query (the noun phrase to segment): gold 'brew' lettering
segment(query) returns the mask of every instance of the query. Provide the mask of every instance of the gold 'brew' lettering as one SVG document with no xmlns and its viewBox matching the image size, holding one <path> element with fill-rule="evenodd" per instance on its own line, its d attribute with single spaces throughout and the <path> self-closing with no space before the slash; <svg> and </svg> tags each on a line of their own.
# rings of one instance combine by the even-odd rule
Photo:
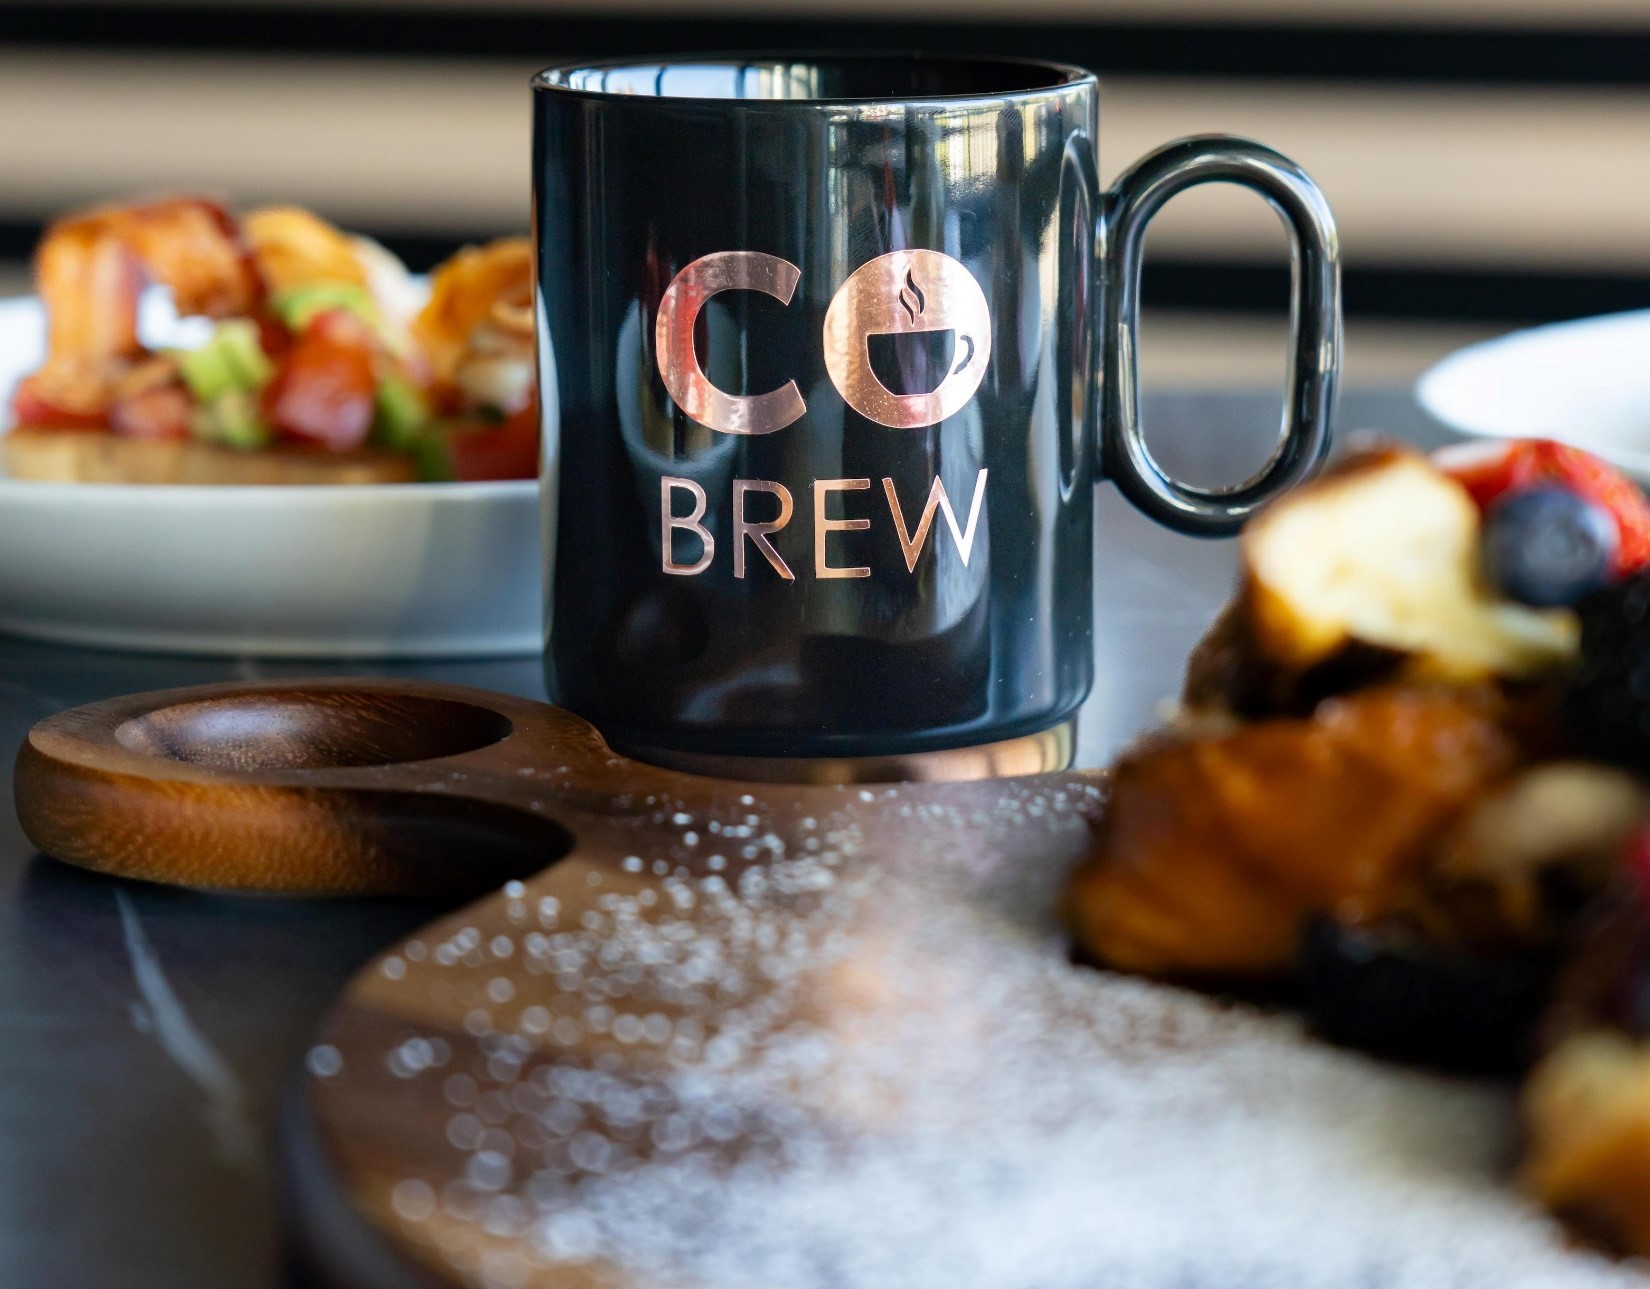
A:
<svg viewBox="0 0 1650 1289">
<path fill-rule="evenodd" d="M 936 474 L 914 535 L 908 533 L 893 479 L 885 477 L 882 482 L 908 570 L 913 573 L 932 526 L 937 511 L 942 512 L 955 541 L 964 566 L 968 565 L 985 494 L 988 471 L 983 467 L 979 472 L 970 507 L 966 528 L 959 528 L 956 516 L 941 478 Z"/>
<path fill-rule="evenodd" d="M 790 522 L 793 514 L 793 498 L 789 490 L 781 483 L 752 479 L 735 479 L 733 487 L 734 576 L 739 579 L 746 578 L 746 538 L 752 542 L 781 577 L 786 580 L 795 580 L 795 576 L 770 542 L 769 535 L 778 532 Z M 753 491 L 770 493 L 779 498 L 779 513 L 773 521 L 753 522 L 746 519 L 746 496 Z"/>
<path fill-rule="evenodd" d="M 715 550 L 715 538 L 700 522 L 707 510 L 707 496 L 702 486 L 692 480 L 668 476 L 661 476 L 661 529 L 662 569 L 665 574 L 688 576 L 700 574 L 711 565 Z M 675 530 L 690 530 L 698 536 L 702 545 L 701 557 L 691 564 L 679 564 L 674 560 L 673 535 Z M 672 492 L 677 489 L 686 490 L 694 499 L 693 511 L 687 516 L 675 516 L 672 512 Z"/>
<path fill-rule="evenodd" d="M 825 509 L 826 499 L 830 492 L 869 489 L 872 485 L 870 479 L 818 479 L 813 482 L 814 538 L 814 554 L 815 576 L 821 579 L 869 578 L 872 570 L 865 566 L 833 567 L 828 564 L 826 544 L 828 533 L 838 531 L 856 531 L 870 529 L 871 521 L 867 518 L 834 520 L 826 518 Z"/>
</svg>

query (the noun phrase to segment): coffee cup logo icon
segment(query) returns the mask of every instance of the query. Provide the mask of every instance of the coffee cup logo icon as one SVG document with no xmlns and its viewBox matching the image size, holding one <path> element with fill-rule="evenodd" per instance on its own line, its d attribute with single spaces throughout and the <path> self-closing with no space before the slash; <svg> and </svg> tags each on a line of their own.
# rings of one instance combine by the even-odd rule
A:
<svg viewBox="0 0 1650 1289">
<path fill-rule="evenodd" d="M 824 323 L 824 359 L 829 376 L 841 396 L 865 418 L 892 428 L 918 428 L 935 424 L 958 412 L 972 399 L 983 378 L 992 351 L 989 308 L 981 287 L 964 265 L 941 252 L 919 249 L 890 252 L 863 264 L 842 284 L 829 306 Z M 930 392 L 899 394 L 888 389 L 874 371 L 869 351 L 872 336 L 895 336 L 950 331 L 954 340 L 947 372 Z"/>
</svg>

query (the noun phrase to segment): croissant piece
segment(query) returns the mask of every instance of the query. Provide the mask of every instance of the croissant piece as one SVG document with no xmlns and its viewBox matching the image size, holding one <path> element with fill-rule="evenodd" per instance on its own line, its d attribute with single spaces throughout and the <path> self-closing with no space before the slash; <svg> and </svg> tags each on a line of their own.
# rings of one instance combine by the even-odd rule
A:
<svg viewBox="0 0 1650 1289">
<path fill-rule="evenodd" d="M 1311 717 L 1258 721 L 1218 735 L 1158 739 L 1124 758 L 1117 767 L 1110 805 L 1097 827 L 1094 851 L 1071 885 L 1069 912 L 1082 946 L 1099 960 L 1122 969 L 1167 976 L 1270 976 L 1290 970 L 1305 919 L 1326 912 L 1349 924 L 1374 919 L 1413 899 L 1417 872 L 1439 833 L 1470 800 L 1517 765 L 1524 752 L 1505 722 L 1505 705 L 1493 692 L 1384 687 L 1324 702 Z"/>
</svg>

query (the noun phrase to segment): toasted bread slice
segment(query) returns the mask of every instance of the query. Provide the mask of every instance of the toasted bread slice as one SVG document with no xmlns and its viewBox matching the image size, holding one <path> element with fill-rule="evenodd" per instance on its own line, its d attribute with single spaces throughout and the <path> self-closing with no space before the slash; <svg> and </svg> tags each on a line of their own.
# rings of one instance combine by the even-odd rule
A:
<svg viewBox="0 0 1650 1289">
<path fill-rule="evenodd" d="M 1311 717 L 1245 723 L 1230 732 L 1149 740 L 1117 763 L 1108 810 L 1096 826 L 1094 847 L 1069 888 L 1068 912 L 1079 941 L 1093 958 L 1120 969 L 1170 977 L 1280 976 L 1290 970 L 1305 919 L 1329 911 L 1351 922 L 1373 921 L 1411 902 L 1421 863 L 1441 830 L 1471 801 L 1516 766 L 1525 752 L 1504 722 L 1505 704 L 1497 692 L 1391 686 L 1369 689 L 1321 705 Z"/>
<path fill-rule="evenodd" d="M 1601 1026 L 1569 1037 L 1537 1065 L 1522 1092 L 1524 1154 L 1519 1173 L 1525 1187 L 1580 1234 L 1613 1252 L 1640 1257 L 1650 1256 L 1650 1042 Z"/>
<path fill-rule="evenodd" d="M 9 478 L 37 482 L 218 485 L 317 485 L 401 483 L 417 481 L 416 463 L 406 455 L 367 449 L 338 454 L 283 448 L 246 452 L 185 440 L 146 440 L 122 438 L 106 432 L 43 430 L 14 430 L 0 438 L 0 464 Z"/>
<path fill-rule="evenodd" d="M 1353 641 L 1397 651 L 1412 658 L 1411 674 L 1468 681 L 1497 676 L 1521 677 L 1544 671 L 1573 657 L 1579 632 L 1574 616 L 1565 610 L 1536 610 L 1491 597 L 1478 578 L 1479 513 L 1465 489 L 1420 454 L 1398 449 L 1375 450 L 1279 501 L 1248 526 L 1242 540 L 1251 626 L 1264 653 L 1285 665 L 1304 667 L 1320 663 Z"/>
<path fill-rule="evenodd" d="M 1223 706 L 1250 716 L 1306 712 L 1322 697 L 1380 680 L 1468 682 L 1531 678 L 1563 668 L 1578 648 L 1579 624 L 1570 610 L 1537 610 L 1498 598 L 1483 584 L 1479 568 L 1479 515 L 1468 492 L 1419 453 L 1399 447 L 1378 447 L 1354 454 L 1320 478 L 1281 498 L 1248 525 L 1241 540 L 1242 580 L 1237 599 L 1196 652 L 1189 667 L 1185 698 L 1190 706 Z"/>
</svg>

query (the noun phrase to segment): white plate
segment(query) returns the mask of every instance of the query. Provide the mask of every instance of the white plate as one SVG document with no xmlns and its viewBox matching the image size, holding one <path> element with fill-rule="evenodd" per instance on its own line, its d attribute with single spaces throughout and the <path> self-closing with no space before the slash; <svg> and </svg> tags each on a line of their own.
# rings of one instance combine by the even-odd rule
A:
<svg viewBox="0 0 1650 1289">
<path fill-rule="evenodd" d="M 1416 384 L 1416 397 L 1427 412 L 1454 429 L 1473 436 L 1553 438 L 1589 450 L 1619 466 L 1641 482 L 1650 482 L 1650 309 L 1579 320 L 1522 331 L 1457 351 L 1426 372 Z"/>
<path fill-rule="evenodd" d="M 219 487 L 46 484 L 0 479 L 0 630 L 69 643 L 154 651 L 273 656 L 406 657 L 530 655 L 542 647 L 538 490 L 533 481 L 404 485 Z M 14 383 L 40 363 L 45 319 L 36 299 L 0 300 L 0 408 L 7 406 Z M 177 320 L 163 294 L 151 291 L 144 299 L 141 333 L 152 344 L 190 343 L 197 320 Z"/>
</svg>

